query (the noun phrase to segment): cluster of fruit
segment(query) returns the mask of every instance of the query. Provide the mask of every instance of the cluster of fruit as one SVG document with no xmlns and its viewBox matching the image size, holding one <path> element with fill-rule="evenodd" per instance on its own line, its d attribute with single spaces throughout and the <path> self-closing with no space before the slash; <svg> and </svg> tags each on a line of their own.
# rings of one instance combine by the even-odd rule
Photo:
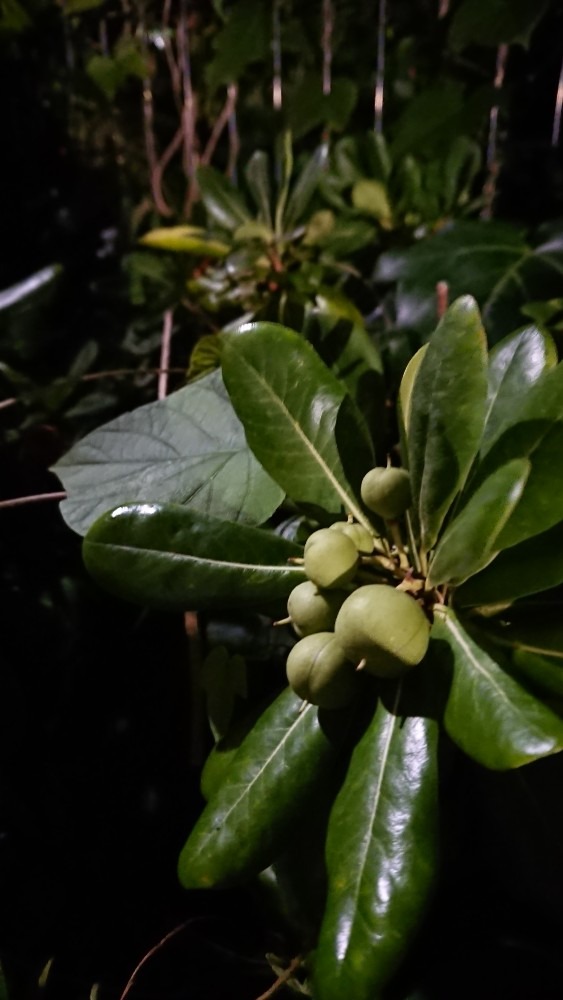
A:
<svg viewBox="0 0 563 1000">
<path fill-rule="evenodd" d="M 337 522 L 330 527 L 317 530 L 307 540 L 304 551 L 304 568 L 308 579 L 293 589 L 288 601 L 289 620 L 300 639 L 292 649 L 287 660 L 287 678 L 293 690 L 306 701 L 326 709 L 343 707 L 352 700 L 357 690 L 356 671 L 361 668 L 378 677 L 389 678 L 397 677 L 421 661 L 427 650 L 430 626 L 423 609 L 411 595 L 386 583 L 358 584 L 356 580 L 362 557 L 370 556 L 374 549 L 374 537 L 361 524 Z M 411 501 L 408 474 L 403 470 L 377 468 L 367 474 L 362 484 L 362 497 L 367 506 L 386 519 L 395 519 L 403 513 Z"/>
</svg>

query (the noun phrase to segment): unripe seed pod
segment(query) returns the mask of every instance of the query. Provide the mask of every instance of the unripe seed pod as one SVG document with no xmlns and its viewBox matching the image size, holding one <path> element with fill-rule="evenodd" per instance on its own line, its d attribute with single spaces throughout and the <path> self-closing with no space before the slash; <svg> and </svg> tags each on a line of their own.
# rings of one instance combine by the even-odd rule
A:
<svg viewBox="0 0 563 1000">
<path fill-rule="evenodd" d="M 365 669 L 376 676 L 389 678 L 399 676 L 422 660 L 428 648 L 430 625 L 423 611 L 413 598 L 404 592 L 383 584 L 371 584 L 360 587 L 350 595 L 342 605 L 335 624 L 335 636 L 349 659 L 356 665 L 365 659 Z"/>
<path fill-rule="evenodd" d="M 411 503 L 410 477 L 406 469 L 390 467 L 375 467 L 364 476 L 361 485 L 361 497 L 367 507 L 375 513 L 387 520 L 392 520 L 401 516 L 407 510 Z"/>
<path fill-rule="evenodd" d="M 351 702 L 357 689 L 357 679 L 352 665 L 348 660 L 332 632 L 326 631 L 307 636 L 299 641 L 289 653 L 286 666 L 288 682 L 297 695 L 310 703 L 326 709 L 334 709 L 343 707 Z"/>
<path fill-rule="evenodd" d="M 292 591 L 288 599 L 287 608 L 293 628 L 300 637 L 320 632 L 332 630 L 340 607 L 348 595 L 349 591 L 320 591 L 312 581 L 306 580 L 296 586 Z"/>
<path fill-rule="evenodd" d="M 304 550 L 304 567 L 307 577 L 319 587 L 325 589 L 337 589 L 343 587 L 353 579 L 359 564 L 359 554 L 354 544 L 347 536 L 340 532 L 334 532 L 329 529 L 319 529 L 308 538 Z"/>
<path fill-rule="evenodd" d="M 329 529 L 339 531 L 351 539 L 359 553 L 371 554 L 374 548 L 374 539 L 370 532 L 360 524 L 356 523 L 342 522 L 334 522 Z"/>
</svg>

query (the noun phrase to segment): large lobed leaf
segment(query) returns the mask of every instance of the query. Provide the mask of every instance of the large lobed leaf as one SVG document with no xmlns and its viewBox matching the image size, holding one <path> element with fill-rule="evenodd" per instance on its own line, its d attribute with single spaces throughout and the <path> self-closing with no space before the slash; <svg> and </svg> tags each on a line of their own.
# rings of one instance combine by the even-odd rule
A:
<svg viewBox="0 0 563 1000">
<path fill-rule="evenodd" d="M 430 655 L 447 663 L 452 673 L 450 690 L 444 715 L 444 725 L 451 739 L 467 754 L 483 766 L 495 770 L 514 768 L 563 749 L 563 721 L 508 674 L 501 666 L 502 654 L 498 652 L 498 661 L 469 634 L 452 609 L 442 607 L 435 609 L 435 619 L 431 635 Z"/>
<path fill-rule="evenodd" d="M 440 322 L 422 359 L 412 389 L 408 435 L 408 464 L 410 469 L 414 508 L 419 520 L 422 546 L 427 550 L 433 548 L 451 504 L 463 485 L 478 449 L 484 423 L 487 385 L 486 380 L 486 340 L 476 303 L 469 295 L 457 300 L 448 310 Z"/>
<path fill-rule="evenodd" d="M 227 396 L 220 372 L 213 373 L 159 401 L 145 405 L 95 430 L 75 445 L 54 467 L 69 496 L 60 507 L 70 527 L 82 535 L 104 511 L 142 498 L 146 502 L 175 502 L 212 516 L 251 523 L 263 523 L 281 503 L 284 494 L 259 465 L 247 446 L 243 429 Z"/>
<path fill-rule="evenodd" d="M 181 852 L 178 871 L 181 883 L 187 888 L 204 888 L 257 874 L 271 864 L 283 850 L 318 784 L 333 766 L 335 748 L 319 721 L 319 709 L 303 701 L 288 687 L 264 713 L 239 748 L 226 777 L 202 814 Z"/>
<path fill-rule="evenodd" d="M 480 305 L 490 342 L 495 343 L 522 324 L 522 306 L 529 301 L 554 298 L 560 294 L 563 265 L 563 239 L 560 233 L 552 234 L 545 242 L 534 248 L 530 247 L 514 227 L 497 222 L 457 221 L 441 231 L 419 242 L 407 250 L 390 251 L 380 256 L 375 273 L 376 281 L 397 282 L 397 327 L 415 329 L 424 336 L 428 336 L 434 328 L 436 307 L 435 292 L 437 281 L 448 281 L 451 299 L 466 293 L 472 294 Z"/>
<path fill-rule="evenodd" d="M 234 407 L 244 426 L 248 443 L 262 466 L 294 501 L 315 506 L 327 511 L 338 512 L 343 508 L 365 524 L 365 516 L 356 498 L 360 479 L 373 461 L 373 455 L 361 421 L 343 384 L 324 364 L 310 345 L 298 334 L 278 324 L 265 322 L 245 325 L 235 334 L 225 339 L 222 355 L 223 376 Z"/>
<path fill-rule="evenodd" d="M 390 712 L 380 703 L 370 725 L 354 750 L 347 776 L 330 815 L 326 852 L 329 881 L 328 899 L 314 962 L 315 997 L 319 1000 L 372 1000 L 378 995 L 399 965 L 417 929 L 434 882 L 436 863 L 438 811 L 437 794 L 437 723 L 421 718 L 405 718 Z"/>
<path fill-rule="evenodd" d="M 295 585 L 304 579 L 303 570 L 287 563 L 288 558 L 301 554 L 300 547 L 268 531 L 207 517 L 177 505 L 135 504 L 106 513 L 92 527 L 83 542 L 83 556 L 87 569 L 104 588 L 120 597 L 151 607 L 175 610 L 194 609 L 267 608 L 284 602 Z"/>
</svg>

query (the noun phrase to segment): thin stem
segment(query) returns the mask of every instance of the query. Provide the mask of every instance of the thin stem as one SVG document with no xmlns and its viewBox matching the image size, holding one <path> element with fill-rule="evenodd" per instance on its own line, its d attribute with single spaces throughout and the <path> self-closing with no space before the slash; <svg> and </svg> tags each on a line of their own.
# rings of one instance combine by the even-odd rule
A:
<svg viewBox="0 0 563 1000">
<path fill-rule="evenodd" d="M 441 320 L 445 313 L 448 307 L 449 295 L 449 288 L 448 283 L 444 281 L 441 281 L 436 284 L 436 311 L 438 320 Z"/>
<path fill-rule="evenodd" d="M 273 107 L 275 111 L 281 111 L 283 102 L 282 79 L 282 58 L 281 35 L 280 6 L 280 0 L 274 0 L 273 6 L 272 41 L 273 70 L 272 97 Z"/>
<path fill-rule="evenodd" d="M 0 401 L 0 409 L 4 409 L 14 405 L 18 402 L 17 398 L 7 398 L 7 399 Z"/>
<path fill-rule="evenodd" d="M 269 1000 L 290 979 L 302 963 L 302 956 L 296 956 L 290 963 L 287 969 L 283 971 L 269 989 L 268 989 L 255 1000 Z"/>
<path fill-rule="evenodd" d="M 332 39 L 334 24 L 334 12 L 332 0 L 323 0 L 323 12 L 322 41 L 321 39 L 323 58 L 322 89 L 324 96 L 329 96 L 332 89 Z"/>
<path fill-rule="evenodd" d="M 559 143 L 561 124 L 562 111 L 563 107 L 563 62 L 562 60 L 560 71 L 556 96 L 553 124 L 551 143 L 553 147 L 557 146 Z"/>
<path fill-rule="evenodd" d="M 185 922 L 166 934 L 161 940 L 148 951 L 135 968 L 122 993 L 119 1000 L 126 1000 L 126 998 L 135 984 L 137 975 L 147 962 L 167 943 L 184 930 L 186 929 L 189 924 L 193 922 L 193 919 Z"/>
<path fill-rule="evenodd" d="M 171 341 L 173 326 L 173 310 L 169 309 L 165 311 L 163 319 L 163 328 L 161 340 L 160 369 L 157 392 L 157 397 L 159 400 L 166 397 L 168 386 L 168 368 L 170 357 Z"/>
<path fill-rule="evenodd" d="M 439 5 L 438 15 L 438 19 L 442 19 L 446 17 L 449 12 L 450 0 L 440 0 Z"/>
<path fill-rule="evenodd" d="M 196 138 L 195 131 L 196 109 L 196 97 L 193 89 L 192 78 L 188 20 L 188 0 L 181 0 L 181 6 L 177 32 L 177 38 L 178 56 L 181 68 L 183 97 L 182 111 L 183 155 L 184 172 L 188 180 L 188 189 L 184 209 L 184 213 L 188 218 L 196 193 L 195 172 L 196 168 Z"/>
<path fill-rule="evenodd" d="M 409 569 L 409 560 L 404 545 L 398 522 L 395 520 L 390 520 L 386 522 L 391 534 L 395 546 L 399 555 L 399 560 L 401 568 L 406 570 Z"/>
<path fill-rule="evenodd" d="M 498 158 L 498 130 L 499 106 L 498 102 L 491 107 L 489 123 L 489 132 L 486 158 L 488 173 L 483 189 L 484 206 L 481 212 L 481 218 L 487 220 L 492 217 L 493 205 L 496 193 L 496 188 L 500 165 Z M 497 53 L 496 68 L 494 83 L 494 87 L 497 92 L 501 90 L 504 82 L 509 48 L 508 44 L 504 43 L 498 47 Z"/>
<path fill-rule="evenodd" d="M 27 504 L 51 500 L 63 500 L 67 497 L 67 493 L 64 491 L 58 491 L 60 492 L 45 493 L 20 497 L 0 501 L 0 508 L 5 508 L 21 506 Z"/>
<path fill-rule="evenodd" d="M 200 163 L 203 165 L 208 165 L 213 157 L 218 141 L 223 131 L 228 125 L 235 108 L 237 99 L 237 88 L 236 84 L 230 84 L 227 90 L 227 97 L 222 109 L 214 124 L 211 134 L 204 150 L 201 156 Z"/>
<path fill-rule="evenodd" d="M 171 0 L 165 0 L 163 8 L 162 21 L 164 49 L 165 57 L 167 62 L 175 104 L 180 114 L 182 110 L 182 78 L 180 68 L 174 54 L 172 43 L 168 33 L 168 28 L 170 20 L 171 6 Z"/>
<path fill-rule="evenodd" d="M 240 149 L 240 140 L 237 123 L 236 107 L 238 99 L 238 86 L 234 81 L 228 85 L 228 91 L 229 97 L 232 97 L 232 109 L 228 121 L 229 151 L 227 167 L 227 175 L 235 185 L 237 182 L 237 162 Z"/>
<path fill-rule="evenodd" d="M 374 126 L 376 134 L 381 134 L 383 130 L 384 81 L 385 73 L 385 43 L 386 21 L 386 0 L 379 0 L 379 11 L 377 33 L 376 78 L 374 100 Z"/>
<path fill-rule="evenodd" d="M 151 78 L 147 76 L 143 80 L 142 102 L 143 112 L 143 125 L 146 155 L 149 174 L 151 193 L 157 211 L 162 215 L 168 217 L 172 216 L 172 210 L 165 200 L 161 187 L 162 171 L 159 171 L 159 164 L 154 127 L 154 104 Z"/>
</svg>

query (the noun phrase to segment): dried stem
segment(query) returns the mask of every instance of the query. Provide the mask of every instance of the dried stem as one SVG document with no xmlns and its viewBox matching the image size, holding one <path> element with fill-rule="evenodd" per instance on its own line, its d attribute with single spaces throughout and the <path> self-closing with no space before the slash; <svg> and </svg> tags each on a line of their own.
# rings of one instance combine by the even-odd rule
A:
<svg viewBox="0 0 563 1000">
<path fill-rule="evenodd" d="M 163 8 L 162 20 L 164 51 L 171 81 L 172 91 L 177 108 L 180 113 L 182 109 L 182 80 L 181 71 L 177 59 L 175 58 L 171 40 L 168 34 L 168 28 L 170 20 L 171 6 L 171 0 L 165 0 Z"/>
<path fill-rule="evenodd" d="M 281 111 L 283 102 L 282 77 L 282 57 L 281 34 L 280 7 L 280 0 L 274 0 L 272 14 L 273 18 L 272 27 L 272 45 L 273 67 L 272 96 L 273 107 L 275 111 Z"/>
<path fill-rule="evenodd" d="M 237 179 L 237 162 L 240 149 L 240 139 L 237 124 L 236 106 L 238 98 L 238 85 L 233 82 L 229 84 L 228 90 L 232 96 L 233 104 L 228 123 L 229 145 L 229 151 L 227 167 L 227 175 L 235 184 Z"/>
<path fill-rule="evenodd" d="M 557 146 L 559 142 L 563 102 L 563 62 L 562 60 L 560 71 L 556 96 L 553 124 L 551 143 L 553 147 Z"/>
<path fill-rule="evenodd" d="M 385 73 L 385 42 L 386 20 L 386 0 L 379 0 L 379 10 L 377 34 L 376 77 L 374 100 L 374 127 L 376 133 L 381 134 L 383 130 L 384 81 Z"/>
<path fill-rule="evenodd" d="M 165 311 L 163 319 L 163 327 L 161 341 L 160 369 L 157 392 L 157 397 L 159 400 L 166 397 L 168 386 L 168 369 L 170 357 L 171 341 L 173 326 L 173 310 L 169 309 Z"/>
<path fill-rule="evenodd" d="M 177 47 L 182 79 L 182 124 L 183 146 L 183 161 L 184 171 L 188 181 L 188 191 L 185 206 L 185 214 L 188 215 L 195 196 L 195 171 L 196 167 L 195 130 L 196 100 L 192 82 L 188 21 L 188 0 L 181 0 L 181 8 L 177 31 Z"/>
<path fill-rule="evenodd" d="M 64 500 L 67 495 L 65 491 L 58 491 L 60 492 L 45 493 L 20 497 L 0 501 L 0 508 L 5 508 L 21 506 L 27 504 L 51 500 Z"/>
<path fill-rule="evenodd" d="M 498 128 L 499 106 L 496 102 L 491 108 L 489 123 L 489 132 L 487 148 L 487 162 L 488 174 L 483 189 L 484 206 L 481 212 L 481 218 L 487 220 L 492 217 L 493 205 L 496 193 L 496 188 L 500 165 L 498 158 Z M 496 69 L 494 83 L 495 90 L 500 91 L 503 86 L 509 49 L 508 44 L 504 43 L 499 46 L 497 52 Z"/>
<path fill-rule="evenodd" d="M 169 217 L 173 214 L 171 209 L 164 197 L 161 184 L 162 178 L 162 170 L 159 170 L 159 160 L 157 152 L 154 128 L 154 109 L 152 85 L 151 79 L 147 76 L 143 81 L 143 93 L 142 97 L 143 111 L 143 123 L 146 155 L 149 173 L 151 192 L 156 209 L 161 215 Z"/>
<path fill-rule="evenodd" d="M 208 165 L 213 157 L 218 141 L 223 131 L 228 125 L 236 106 L 238 90 L 236 84 L 230 84 L 227 90 L 227 97 L 222 109 L 214 124 L 211 134 L 204 150 L 201 156 L 200 163 L 203 165 Z"/>
<path fill-rule="evenodd" d="M 147 962 L 165 945 L 172 939 L 180 933 L 185 930 L 188 925 L 194 921 L 188 920 L 171 931 L 166 934 L 161 940 L 148 951 L 135 968 L 122 993 L 119 1000 L 126 1000 L 126 998 L 135 984 L 137 975 Z"/>
<path fill-rule="evenodd" d="M 290 963 L 287 969 L 283 971 L 269 989 L 256 998 L 256 1000 L 269 1000 L 290 979 L 302 963 L 302 956 L 296 956 Z"/>
<path fill-rule="evenodd" d="M 322 37 L 321 41 L 323 57 L 322 89 L 324 97 L 330 95 L 332 88 L 332 39 L 334 24 L 334 12 L 332 0 L 323 0 L 323 15 Z"/>
</svg>

